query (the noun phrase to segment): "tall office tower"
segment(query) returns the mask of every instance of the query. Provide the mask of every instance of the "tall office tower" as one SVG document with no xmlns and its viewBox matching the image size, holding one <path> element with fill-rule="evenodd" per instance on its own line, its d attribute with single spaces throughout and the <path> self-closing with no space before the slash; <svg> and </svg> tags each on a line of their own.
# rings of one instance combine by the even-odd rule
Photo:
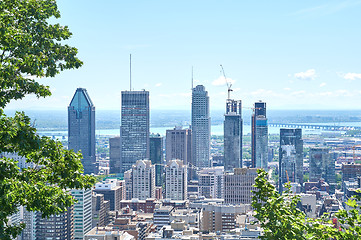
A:
<svg viewBox="0 0 361 240">
<path fill-rule="evenodd" d="M 303 150 L 302 129 L 280 129 L 280 137 L 279 160 L 279 191 L 282 192 L 283 190 L 283 184 L 289 181 L 298 183 L 303 184 Z"/>
<path fill-rule="evenodd" d="M 131 180 L 132 178 L 132 198 L 137 198 L 140 200 L 145 200 L 148 198 L 155 198 L 155 169 L 154 165 L 152 165 L 150 160 L 138 160 L 132 167 Z"/>
<path fill-rule="evenodd" d="M 77 201 L 74 205 L 74 240 L 83 240 L 86 233 L 88 233 L 92 228 L 92 193 L 91 189 L 85 190 L 78 189 L 73 189 L 72 191 L 71 189 L 71 194 Z"/>
<path fill-rule="evenodd" d="M 162 186 L 163 174 L 163 168 L 164 170 L 163 163 L 164 163 L 163 158 L 163 138 L 159 134 L 155 134 L 150 137 L 150 159 L 152 163 L 155 167 L 155 185 L 158 186 Z"/>
<path fill-rule="evenodd" d="M 226 110 L 224 124 L 224 170 L 227 172 L 233 171 L 234 168 L 242 168 L 242 137 L 243 131 L 242 108 L 241 100 L 227 99 L 226 106 Z"/>
<path fill-rule="evenodd" d="M 73 221 L 74 217 L 73 210 L 73 206 L 68 208 L 68 210 L 57 215 L 52 215 L 47 218 L 42 218 L 41 212 L 36 212 L 36 228 L 35 239 L 49 239 L 70 240 L 74 240 L 74 223 Z"/>
<path fill-rule="evenodd" d="M 268 128 L 266 114 L 266 103 L 261 101 L 254 103 L 254 111 L 252 117 L 251 127 L 252 155 L 252 168 L 262 168 L 267 169 L 268 165 Z"/>
<path fill-rule="evenodd" d="M 253 186 L 255 182 L 255 178 L 257 177 L 257 168 L 235 168 L 233 173 L 226 173 L 224 177 L 224 199 L 226 204 L 251 204 L 253 194 L 251 193 L 257 189 Z"/>
<path fill-rule="evenodd" d="M 124 172 L 124 177 L 126 193 L 126 198 L 124 199 L 128 200 L 131 200 L 132 198 L 132 169 L 130 169 Z"/>
<path fill-rule="evenodd" d="M 121 174 L 130 169 L 131 169 L 133 164 L 135 164 L 137 160 L 149 159 L 149 130 L 150 126 L 149 123 L 150 119 L 149 114 L 149 91 L 142 90 L 144 91 L 122 91 L 121 96 Z"/>
<path fill-rule="evenodd" d="M 187 166 L 183 164 L 183 160 L 172 160 L 167 163 L 167 164 L 165 168 L 165 197 L 166 199 L 177 200 L 186 200 L 187 198 Z"/>
<path fill-rule="evenodd" d="M 166 130 L 166 160 L 167 162 L 173 159 L 177 159 L 182 160 L 185 165 L 188 165 L 188 163 L 192 163 L 192 133 L 191 129 L 184 129 L 180 126 L 170 130 Z"/>
<path fill-rule="evenodd" d="M 72 149 L 76 152 L 81 151 L 83 157 L 82 162 L 84 169 L 84 173 L 87 174 L 95 173 L 95 166 L 96 160 L 95 153 L 95 107 L 92 102 L 85 88 L 77 88 L 77 89 L 68 107 L 68 148 Z"/>
<path fill-rule="evenodd" d="M 120 173 L 121 167 L 120 169 L 121 161 L 121 144 L 120 137 L 118 136 L 110 138 L 109 139 L 109 170 L 110 174 L 113 174 Z"/>
<path fill-rule="evenodd" d="M 309 154 L 310 158 L 309 167 L 310 167 L 309 180 L 312 182 L 316 182 L 320 180 L 322 178 L 330 185 L 335 182 L 335 162 L 331 157 L 330 153 L 329 152 L 329 148 L 317 147 L 312 147 L 314 148 L 310 148 L 310 152 Z"/>
<path fill-rule="evenodd" d="M 223 189 L 224 183 L 224 167 L 222 166 L 217 166 L 219 167 L 206 168 L 202 169 L 199 173 L 199 195 L 208 198 L 216 198 L 223 199 L 224 197 L 224 193 Z"/>
<path fill-rule="evenodd" d="M 193 145 L 192 153 L 193 151 L 192 157 L 193 165 L 199 168 L 211 167 L 210 154 L 210 141 L 211 125 L 211 121 L 209 113 L 209 98 L 208 93 L 203 85 L 199 85 L 192 89 L 192 115 L 191 120 L 192 126 L 192 147 Z M 197 176 L 191 176 L 194 178 Z"/>
</svg>

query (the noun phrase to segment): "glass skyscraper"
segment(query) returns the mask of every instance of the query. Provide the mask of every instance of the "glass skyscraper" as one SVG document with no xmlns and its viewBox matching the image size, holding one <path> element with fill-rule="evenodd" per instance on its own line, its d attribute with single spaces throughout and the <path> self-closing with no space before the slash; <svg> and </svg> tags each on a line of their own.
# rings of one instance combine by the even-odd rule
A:
<svg viewBox="0 0 361 240">
<path fill-rule="evenodd" d="M 149 143 L 149 123 L 150 119 L 149 114 L 149 91 L 142 90 L 144 91 L 122 91 L 121 96 L 121 172 L 123 173 L 132 168 L 132 165 L 136 163 L 137 160 L 149 159 L 150 144 Z"/>
<path fill-rule="evenodd" d="M 242 135 L 243 131 L 242 108 L 241 100 L 227 99 L 226 106 L 226 111 L 224 123 L 224 167 L 225 171 L 232 172 L 234 168 L 242 168 Z"/>
<path fill-rule="evenodd" d="M 193 153 L 192 160 L 194 165 L 199 168 L 211 167 L 210 156 L 210 141 L 211 123 L 211 119 L 209 113 L 209 98 L 208 93 L 203 85 L 199 85 L 192 89 L 192 117 L 191 122 L 192 126 L 192 135 Z"/>
<path fill-rule="evenodd" d="M 96 173 L 95 165 L 96 161 L 95 150 L 95 107 L 92 102 L 85 88 L 78 88 L 75 93 L 68 107 L 68 148 L 72 149 L 76 152 L 81 151 L 83 157 L 82 162 L 84 169 L 84 174 Z"/>
<path fill-rule="evenodd" d="M 254 103 L 254 111 L 252 117 L 251 125 L 252 157 L 252 168 L 262 168 L 267 170 L 268 164 L 268 126 L 266 114 L 266 103 L 261 101 Z"/>
</svg>

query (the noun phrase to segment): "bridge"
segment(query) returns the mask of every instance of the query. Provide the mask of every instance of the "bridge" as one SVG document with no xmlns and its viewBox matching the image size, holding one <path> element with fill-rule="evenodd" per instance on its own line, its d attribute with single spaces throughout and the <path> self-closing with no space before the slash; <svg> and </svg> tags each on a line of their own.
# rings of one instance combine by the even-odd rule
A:
<svg viewBox="0 0 361 240">
<path fill-rule="evenodd" d="M 309 124 L 295 123 L 268 123 L 268 126 L 274 127 L 287 128 L 293 128 L 312 129 L 316 129 L 332 131 L 340 131 L 357 130 L 361 130 L 361 126 L 346 126 L 326 125 Z"/>
</svg>

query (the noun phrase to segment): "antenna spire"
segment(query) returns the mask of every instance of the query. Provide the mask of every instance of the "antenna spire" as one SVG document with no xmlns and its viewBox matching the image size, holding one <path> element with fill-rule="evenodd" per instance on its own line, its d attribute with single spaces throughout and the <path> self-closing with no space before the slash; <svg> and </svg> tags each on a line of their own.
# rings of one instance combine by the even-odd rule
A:
<svg viewBox="0 0 361 240">
<path fill-rule="evenodd" d="M 129 61 L 130 67 L 130 91 L 132 91 L 132 81 L 131 76 L 132 72 L 131 59 L 132 61 L 131 57 L 131 53 L 130 56 L 130 63 Z"/>
</svg>

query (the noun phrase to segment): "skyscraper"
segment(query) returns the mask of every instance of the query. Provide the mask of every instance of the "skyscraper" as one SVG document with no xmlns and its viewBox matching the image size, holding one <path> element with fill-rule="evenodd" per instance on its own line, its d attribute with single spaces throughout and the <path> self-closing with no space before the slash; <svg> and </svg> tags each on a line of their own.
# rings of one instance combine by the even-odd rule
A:
<svg viewBox="0 0 361 240">
<path fill-rule="evenodd" d="M 150 136 L 150 159 L 153 165 L 155 165 L 155 185 L 158 186 L 162 186 L 163 176 L 163 168 L 164 170 L 163 163 L 164 165 L 163 158 L 163 137 L 162 137 L 158 134 Z"/>
<path fill-rule="evenodd" d="M 95 166 L 96 160 L 95 153 L 95 107 L 92 102 L 85 88 L 77 88 L 77 89 L 68 107 L 68 148 L 72 149 L 76 152 L 81 151 L 83 157 L 82 162 L 84 169 L 85 174 L 95 173 Z"/>
<path fill-rule="evenodd" d="M 167 163 L 167 165 L 165 168 L 165 197 L 166 199 L 177 200 L 186 200 L 187 198 L 187 166 L 183 164 L 183 161 L 179 160 L 172 160 Z"/>
<path fill-rule="evenodd" d="M 252 155 L 252 168 L 262 168 L 267 169 L 268 165 L 268 127 L 266 115 L 266 103 L 261 101 L 254 103 L 254 111 L 252 117 L 251 127 Z"/>
<path fill-rule="evenodd" d="M 182 127 L 174 127 L 176 128 L 170 130 L 166 130 L 166 160 L 167 162 L 173 159 L 179 159 L 183 161 L 185 165 L 188 165 L 188 163 L 192 163 L 191 159 L 192 151 L 192 138 L 191 129 L 182 129 Z"/>
<path fill-rule="evenodd" d="M 331 157 L 330 153 L 329 152 L 329 148 L 319 147 L 311 147 L 310 150 L 309 155 L 310 159 L 309 164 L 310 169 L 309 178 L 310 181 L 313 182 L 319 181 L 322 177 L 331 187 L 331 184 L 335 183 L 335 162 Z"/>
<path fill-rule="evenodd" d="M 227 99 L 226 106 L 226 110 L 224 124 L 224 163 L 225 171 L 233 171 L 234 168 L 242 168 L 242 134 L 243 130 L 242 109 L 242 105 L 240 100 Z"/>
<path fill-rule="evenodd" d="M 121 96 L 121 172 L 123 173 L 131 168 L 133 164 L 135 164 L 137 160 L 149 159 L 149 92 L 144 90 L 142 91 L 122 91 Z"/>
<path fill-rule="evenodd" d="M 192 124 L 192 138 L 193 152 L 192 157 L 193 165 L 199 168 L 209 167 L 211 166 L 210 157 L 210 135 L 211 121 L 209 113 L 209 98 L 208 93 L 203 85 L 197 85 L 192 91 L 192 116 L 191 120 Z"/>
<path fill-rule="evenodd" d="M 279 189 L 281 193 L 283 190 L 283 184 L 289 181 L 294 182 L 300 183 L 302 186 L 303 180 L 303 150 L 302 129 L 280 129 L 280 138 L 279 161 Z"/>
<path fill-rule="evenodd" d="M 74 189 L 72 190 L 71 191 L 71 195 L 75 198 L 73 199 L 77 200 L 74 204 L 74 240 L 80 240 L 84 239 L 85 234 L 89 232 L 92 228 L 92 190 L 90 189 L 85 190 L 81 189 Z"/>
<path fill-rule="evenodd" d="M 154 165 L 152 165 L 150 160 L 138 160 L 132 167 L 131 175 L 132 189 L 132 198 L 137 198 L 140 200 L 145 200 L 148 198 L 154 198 L 155 196 L 155 169 Z"/>
<path fill-rule="evenodd" d="M 120 168 L 121 160 L 120 162 L 121 156 L 121 144 L 120 137 L 118 136 L 110 138 L 109 139 L 109 170 L 110 174 L 119 173 L 120 173 Z"/>
</svg>

